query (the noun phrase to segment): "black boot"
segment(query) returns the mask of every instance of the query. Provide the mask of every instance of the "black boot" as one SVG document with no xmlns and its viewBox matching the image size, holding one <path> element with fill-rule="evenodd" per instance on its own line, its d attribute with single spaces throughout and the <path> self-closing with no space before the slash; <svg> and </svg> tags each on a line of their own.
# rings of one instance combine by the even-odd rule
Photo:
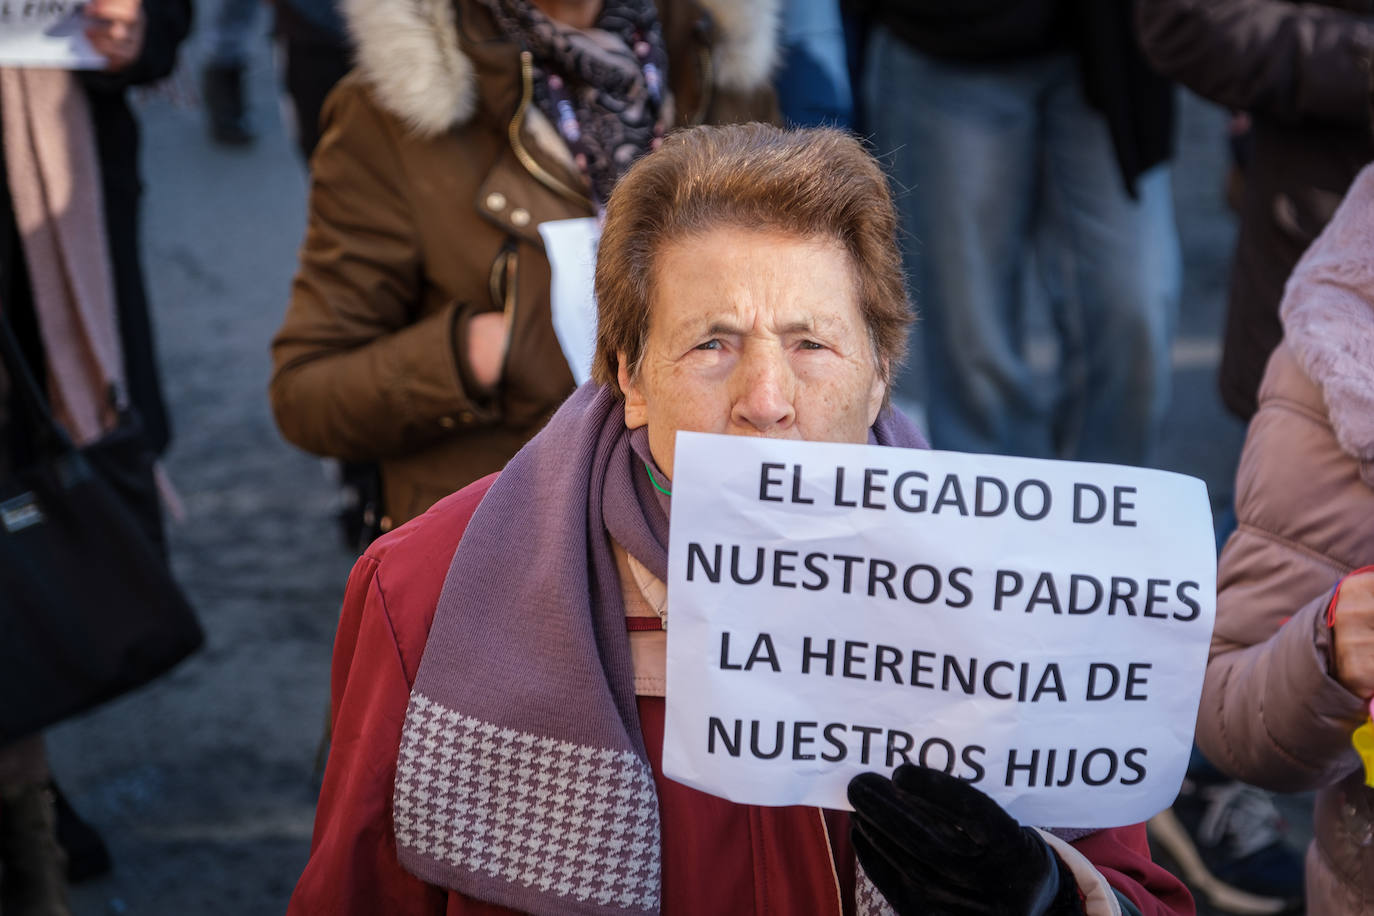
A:
<svg viewBox="0 0 1374 916">
<path fill-rule="evenodd" d="M 72 807 L 55 782 L 50 781 L 48 785 L 55 802 L 57 839 L 68 856 L 67 877 L 69 882 L 77 883 L 107 874 L 112 868 L 111 858 L 102 837 L 92 825 L 82 819 Z"/>
<path fill-rule="evenodd" d="M 56 812 L 52 792 L 43 783 L 0 787 L 0 870 L 0 907 L 6 916 L 71 916 L 66 894 L 66 856 L 56 840 Z"/>
<path fill-rule="evenodd" d="M 238 146 L 249 145 L 257 138 L 247 116 L 244 87 L 244 71 L 241 65 L 211 65 L 206 66 L 203 72 L 203 93 L 209 119 L 209 125 L 213 139 L 220 144 Z"/>
</svg>

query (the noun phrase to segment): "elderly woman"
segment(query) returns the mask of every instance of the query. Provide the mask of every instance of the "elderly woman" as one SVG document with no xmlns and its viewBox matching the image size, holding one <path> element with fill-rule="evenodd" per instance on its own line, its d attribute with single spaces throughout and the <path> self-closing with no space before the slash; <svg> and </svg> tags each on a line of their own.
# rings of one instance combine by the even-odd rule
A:
<svg viewBox="0 0 1374 916">
<path fill-rule="evenodd" d="M 1329 225 L 1296 266 L 1280 306 L 1285 338 L 1270 358 L 1236 476 L 1237 527 L 1219 559 L 1217 616 L 1196 736 L 1208 758 L 1236 777 L 1278 791 L 1317 791 L 1313 839 L 1306 860 L 1307 912 L 1324 916 L 1374 913 L 1374 793 L 1351 743 L 1352 732 L 1368 720 L 1374 692 L 1374 512 L 1374 166 L 1360 172 Z"/>
<path fill-rule="evenodd" d="M 807 808 L 762 808 L 732 803 L 672 782 L 661 771 L 664 712 L 667 538 L 677 431 L 922 447 L 911 423 L 886 405 L 910 317 L 894 242 L 894 213 L 881 170 L 855 140 L 835 131 L 792 132 L 750 125 L 679 132 L 628 172 L 611 198 L 595 276 L 600 318 L 594 375 L 502 472 L 474 483 L 375 544 L 354 569 L 345 599 L 333 671 L 333 749 L 320 801 L 312 855 L 293 897 L 291 913 L 845 913 L 882 911 L 875 884 L 907 913 L 933 902 L 944 912 L 1079 913 L 1085 899 L 1099 912 L 1187 913 L 1192 902 L 1180 884 L 1150 863 L 1142 827 L 1099 831 L 1050 852 L 971 787 L 979 838 L 1001 831 L 1007 841 L 912 887 L 902 802 L 932 771 L 860 785 L 854 797 L 868 814 L 855 837 L 871 881 L 857 867 L 846 814 Z M 1009 863 L 1006 872 L 978 872 L 996 860 Z"/>
</svg>

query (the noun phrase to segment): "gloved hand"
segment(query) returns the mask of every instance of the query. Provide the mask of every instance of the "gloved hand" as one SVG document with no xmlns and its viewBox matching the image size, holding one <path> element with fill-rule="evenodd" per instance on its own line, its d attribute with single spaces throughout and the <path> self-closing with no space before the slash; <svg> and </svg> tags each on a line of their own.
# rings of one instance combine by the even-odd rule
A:
<svg viewBox="0 0 1374 916">
<path fill-rule="evenodd" d="M 929 916 L 1081 916 L 1084 911 L 1074 877 L 1035 830 L 1022 827 L 993 800 L 969 783 L 934 769 L 904 763 L 896 769 L 891 780 L 877 773 L 863 773 L 851 780 L 847 795 L 854 808 L 852 838 L 858 859 L 872 881 L 898 914 Z"/>
</svg>

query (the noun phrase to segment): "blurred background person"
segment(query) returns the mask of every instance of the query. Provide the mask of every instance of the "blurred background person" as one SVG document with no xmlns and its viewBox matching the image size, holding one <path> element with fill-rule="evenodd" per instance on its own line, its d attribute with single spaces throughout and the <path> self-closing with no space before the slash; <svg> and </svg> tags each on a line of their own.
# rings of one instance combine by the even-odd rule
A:
<svg viewBox="0 0 1374 916">
<path fill-rule="evenodd" d="M 1367 0 L 1322 0 L 1300 4 L 1283 0 L 1137 0 L 1140 42 L 1152 66 L 1205 98 L 1249 115 L 1249 138 L 1240 203 L 1240 225 L 1231 274 L 1219 383 L 1224 404 L 1243 421 L 1254 415 L 1259 384 L 1269 356 L 1283 335 L 1277 310 L 1286 280 L 1301 254 L 1324 227 L 1358 171 L 1374 158 L 1374 94 L 1369 63 L 1374 52 L 1374 4 Z"/>
<path fill-rule="evenodd" d="M 159 381 L 138 245 L 139 204 L 138 127 L 124 97 L 127 87 L 160 79 L 172 72 L 178 46 L 190 26 L 191 9 L 185 0 L 93 0 L 85 5 L 86 32 L 94 48 L 108 60 L 106 71 L 0 68 L 0 122 L 4 135 L 0 201 L 0 319 L 8 323 L 37 379 L 46 379 L 57 419 L 78 444 L 96 439 L 119 421 L 119 408 L 133 408 L 150 451 L 162 453 L 170 435 Z M 55 916 L 68 912 L 65 890 L 69 853 L 74 877 L 85 877 L 110 867 L 102 839 L 62 802 L 65 817 L 59 846 L 59 802 L 40 735 L 0 748 L 0 910 L 7 916 Z M 0 469 L 24 462 L 32 446 L 13 424 L 13 385 L 6 374 L 0 406 Z M 160 527 L 160 518 L 142 519 L 150 528 Z"/>
<path fill-rule="evenodd" d="M 209 56 L 202 70 L 202 88 L 211 137 L 220 145 L 241 146 L 253 143 L 258 138 L 249 114 L 245 75 L 251 55 L 251 46 L 259 36 L 258 29 L 260 0 L 217 0 L 209 24 Z"/>
<path fill-rule="evenodd" d="M 545 221 L 596 216 L 619 175 L 675 125 L 777 118 L 770 80 L 776 47 L 777 7 L 770 2 L 654 3 L 649 0 L 424 0 L 415 4 L 354 0 L 344 11 L 357 52 L 358 68 L 340 83 L 326 104 L 314 157 L 307 231 L 287 313 L 273 344 L 272 407 L 283 436 L 309 452 L 356 462 L 379 462 L 384 513 L 380 531 L 416 516 L 443 496 L 500 467 L 540 428 L 575 385 L 549 317 L 550 267 L 538 229 Z"/>
<path fill-rule="evenodd" d="M 279 57 L 281 89 L 285 94 L 283 108 L 285 127 L 307 168 L 320 137 L 320 116 L 330 91 L 352 68 L 352 53 L 346 26 L 336 0 L 275 0 L 273 30 Z M 350 462 L 325 459 L 331 477 L 338 482 L 337 517 L 345 549 L 358 554 L 379 534 L 379 522 L 382 517 L 380 470 L 375 461 Z"/>
<path fill-rule="evenodd" d="M 1328 226 L 1298 263 L 1280 305 L 1284 338 L 1269 359 L 1236 478 L 1237 528 L 1221 555 L 1217 615 L 1196 738 L 1209 759 L 1233 776 L 1279 792 L 1317 789 L 1314 841 L 1306 858 L 1307 910 L 1316 916 L 1374 912 L 1374 795 L 1350 741 L 1353 730 L 1369 720 L 1374 688 L 1374 547 L 1374 168 L 1362 170 Z"/>
<path fill-rule="evenodd" d="M 851 4 L 874 23 L 865 47 L 864 110 L 868 128 L 899 189 L 909 275 L 922 324 L 924 380 L 911 373 L 897 383 L 901 397 L 924 401 L 935 448 L 1138 464 L 1150 463 L 1168 398 L 1171 342 L 1182 277 L 1168 163 L 1173 144 L 1173 99 L 1171 85 L 1148 69 L 1134 42 L 1130 0 L 996 0 L 975 4 L 937 0 L 860 0 Z M 1046 404 L 1024 350 L 1030 294 L 1048 299 L 1059 351 L 1055 403 Z M 1033 253 L 1039 277 L 1027 275 Z"/>
<path fill-rule="evenodd" d="M 308 163 L 320 138 L 320 116 L 326 97 L 353 65 L 345 23 L 336 0 L 274 0 L 274 32 L 281 57 L 282 85 L 289 101 L 288 128 L 304 161 Z"/>
<path fill-rule="evenodd" d="M 854 110 L 845 32 L 838 0 L 785 0 L 782 7 L 781 58 L 774 82 L 782 115 L 787 124 L 799 126 L 828 126 L 851 128 L 855 125 Z"/>
</svg>

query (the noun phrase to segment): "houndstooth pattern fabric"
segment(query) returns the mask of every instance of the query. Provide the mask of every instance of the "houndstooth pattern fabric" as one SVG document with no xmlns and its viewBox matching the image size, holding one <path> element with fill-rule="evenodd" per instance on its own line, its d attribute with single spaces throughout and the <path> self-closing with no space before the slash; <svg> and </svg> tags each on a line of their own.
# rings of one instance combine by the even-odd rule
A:
<svg viewBox="0 0 1374 916">
<path fill-rule="evenodd" d="M 856 863 L 856 879 L 855 894 L 856 916 L 896 916 L 895 911 L 864 871 L 861 863 Z"/>
<path fill-rule="evenodd" d="M 394 794 L 394 825 L 398 845 L 422 857 L 475 875 L 596 906 L 639 911 L 658 909 L 660 885 L 659 817 L 652 771 L 633 753 L 562 742 L 471 718 L 417 693 L 412 695 L 401 743 Z"/>
</svg>

